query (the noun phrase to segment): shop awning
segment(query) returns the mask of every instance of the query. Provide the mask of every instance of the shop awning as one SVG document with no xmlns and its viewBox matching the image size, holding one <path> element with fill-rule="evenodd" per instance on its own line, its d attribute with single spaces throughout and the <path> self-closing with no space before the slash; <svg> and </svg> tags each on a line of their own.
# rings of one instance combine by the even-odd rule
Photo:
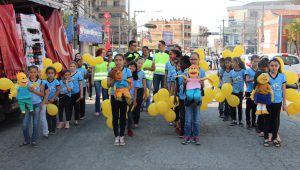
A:
<svg viewBox="0 0 300 170">
<path fill-rule="evenodd" d="M 29 1 L 37 3 L 42 5 L 51 7 L 57 9 L 64 8 L 62 9 L 68 8 L 67 6 L 61 3 L 56 2 L 51 0 L 27 0 Z"/>
</svg>

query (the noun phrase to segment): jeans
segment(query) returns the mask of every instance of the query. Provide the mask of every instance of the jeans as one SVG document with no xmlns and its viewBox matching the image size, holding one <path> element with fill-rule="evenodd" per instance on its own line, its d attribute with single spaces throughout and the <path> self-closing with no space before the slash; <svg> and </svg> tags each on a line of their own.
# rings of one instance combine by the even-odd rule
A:
<svg viewBox="0 0 300 170">
<path fill-rule="evenodd" d="M 101 82 L 102 81 L 94 81 L 95 91 L 96 92 L 95 111 L 96 112 L 100 113 L 100 96 L 102 91 L 102 99 L 105 100 L 109 98 L 108 95 L 108 90 L 103 88 L 102 89 Z"/>
<path fill-rule="evenodd" d="M 243 112 L 242 108 L 243 92 L 239 92 L 241 93 L 231 93 L 234 95 L 238 97 L 240 101 L 239 105 L 237 107 L 231 107 L 231 112 L 233 121 L 236 121 L 237 120 L 236 113 L 236 108 L 238 109 L 238 121 L 241 122 L 242 120 L 242 116 Z"/>
<path fill-rule="evenodd" d="M 195 107 L 191 106 L 186 106 L 185 109 L 185 137 L 197 137 L 199 136 L 200 126 L 200 108 L 201 104 L 200 104 Z"/>
<path fill-rule="evenodd" d="M 46 136 L 49 134 L 48 125 L 47 119 L 46 116 L 46 105 L 42 106 L 41 107 L 40 117 L 42 128 L 42 133 L 45 137 Z"/>
<path fill-rule="evenodd" d="M 85 104 L 86 92 L 86 87 L 83 87 L 83 99 L 80 100 L 80 118 L 85 117 L 85 106 L 86 102 Z"/>
<path fill-rule="evenodd" d="M 162 75 L 154 74 L 153 81 L 153 86 L 154 88 L 153 95 L 158 92 L 158 91 L 160 88 L 164 88 L 164 75 Z"/>
<path fill-rule="evenodd" d="M 22 126 L 24 138 L 25 141 L 28 145 L 32 140 L 32 142 L 36 142 L 36 141 L 38 137 L 38 127 L 39 115 L 41 111 L 41 104 L 39 103 L 33 105 L 33 112 L 27 112 L 24 117 L 23 119 Z M 33 120 L 32 123 L 33 123 L 32 130 L 32 134 L 31 141 L 30 140 L 29 130 L 29 126 L 31 122 L 31 116 Z"/>
<path fill-rule="evenodd" d="M 147 109 L 150 104 L 151 102 L 151 92 L 153 91 L 152 86 L 152 80 L 146 80 L 146 85 L 149 90 L 149 96 L 146 101 L 146 107 Z"/>
</svg>

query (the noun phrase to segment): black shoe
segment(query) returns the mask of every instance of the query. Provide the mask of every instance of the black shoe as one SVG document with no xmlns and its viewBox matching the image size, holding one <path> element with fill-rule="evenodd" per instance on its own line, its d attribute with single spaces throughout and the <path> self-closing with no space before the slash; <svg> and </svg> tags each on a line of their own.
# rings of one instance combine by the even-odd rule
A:
<svg viewBox="0 0 300 170">
<path fill-rule="evenodd" d="M 256 124 L 252 124 L 252 128 L 256 128 L 258 126 Z"/>
<path fill-rule="evenodd" d="M 236 126 L 237 124 L 237 122 L 236 121 L 232 121 L 230 124 L 230 126 Z"/>
<path fill-rule="evenodd" d="M 247 124 L 247 129 L 250 130 L 251 128 L 250 124 Z"/>
<path fill-rule="evenodd" d="M 221 114 L 220 113 L 219 118 L 224 118 L 224 116 L 225 115 Z"/>
<path fill-rule="evenodd" d="M 38 147 L 37 143 L 35 142 L 33 142 L 31 143 L 32 147 Z"/>
<path fill-rule="evenodd" d="M 239 126 L 243 126 L 244 125 L 240 120 L 239 122 Z"/>
<path fill-rule="evenodd" d="M 224 123 L 226 121 L 228 121 L 228 117 L 224 117 L 223 119 Z"/>
</svg>

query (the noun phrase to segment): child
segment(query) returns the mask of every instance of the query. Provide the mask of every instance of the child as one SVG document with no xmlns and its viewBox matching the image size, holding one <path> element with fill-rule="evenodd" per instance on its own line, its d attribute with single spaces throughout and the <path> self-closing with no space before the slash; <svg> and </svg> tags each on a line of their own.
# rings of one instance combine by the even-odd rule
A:
<svg viewBox="0 0 300 170">
<path fill-rule="evenodd" d="M 77 66 L 78 66 L 77 70 L 80 74 L 81 73 L 83 79 L 82 80 L 83 96 L 83 98 L 81 98 L 80 103 L 80 120 L 83 120 L 85 117 L 85 105 L 86 89 L 86 85 L 87 71 L 85 67 L 83 65 L 83 61 L 81 57 L 80 59 L 76 59 Z"/>
<path fill-rule="evenodd" d="M 47 89 L 49 94 L 48 95 L 46 102 L 46 104 L 51 103 L 57 106 L 58 106 L 58 98 L 60 91 L 60 85 L 58 80 L 56 79 L 55 78 L 56 72 L 55 68 L 51 67 L 47 67 L 46 70 L 47 79 L 45 81 L 44 79 L 45 89 Z M 52 116 L 47 113 L 47 118 L 49 133 L 51 135 L 55 135 L 56 133 L 56 116 Z"/>
<path fill-rule="evenodd" d="M 175 105 L 177 102 L 177 95 L 179 98 L 179 114 L 180 126 L 180 130 L 179 137 L 182 138 L 184 137 L 185 121 L 185 101 L 186 95 L 185 97 L 184 78 L 179 76 L 181 75 L 185 75 L 184 70 L 190 67 L 191 63 L 190 65 L 189 57 L 187 56 L 183 56 L 178 64 L 180 67 L 179 71 L 177 73 L 178 77 L 176 79 L 176 85 L 175 96 L 174 101 L 175 99 Z"/>
<path fill-rule="evenodd" d="M 114 146 L 123 146 L 125 145 L 124 134 L 126 123 L 126 113 L 128 104 L 123 96 L 123 101 L 119 101 L 115 99 L 114 92 L 114 88 L 111 88 L 111 102 L 113 118 L 113 127 L 115 138 Z M 122 80 L 128 80 L 123 83 L 126 85 L 125 86 L 129 87 L 129 83 L 127 82 L 128 81 L 132 83 L 132 75 L 130 69 L 126 68 L 124 65 L 125 59 L 124 61 L 124 56 L 121 54 L 117 54 L 114 59 L 114 61 L 116 65 L 116 67 L 110 71 L 108 79 L 108 87 L 114 87 L 116 82 L 115 83 L 114 76 L 117 71 L 118 70 L 122 70 Z"/>
<path fill-rule="evenodd" d="M 28 67 L 29 74 L 28 83 L 29 90 L 31 94 L 33 107 L 33 112 L 29 112 L 25 114 L 22 125 L 25 142 L 25 143 L 29 144 L 30 143 L 29 126 L 31 122 L 31 116 L 33 125 L 32 126 L 32 130 L 31 145 L 34 147 L 38 146 L 37 145 L 36 140 L 37 142 L 38 134 L 38 121 L 41 113 L 42 99 L 43 95 L 44 97 L 44 89 L 42 83 L 42 82 L 38 77 L 38 67 L 34 65 Z"/>
<path fill-rule="evenodd" d="M 268 147 L 269 145 L 270 147 L 270 142 L 273 141 L 274 146 L 278 147 L 282 146 L 280 142 L 277 138 L 279 128 L 280 120 L 280 115 L 281 107 L 284 112 L 286 109 L 286 79 L 285 75 L 281 73 L 280 64 L 279 60 L 275 58 L 269 61 L 269 75 L 270 79 L 269 82 L 271 86 L 274 93 L 274 102 L 273 100 L 271 105 L 267 105 L 267 109 L 269 113 L 269 114 L 264 116 L 264 146 Z M 269 133 L 271 133 L 270 137 Z"/>
<path fill-rule="evenodd" d="M 224 69 L 223 69 L 225 64 L 224 60 L 225 62 L 224 58 L 220 58 L 220 68 L 219 68 L 217 73 L 220 81 L 219 86 L 220 89 L 222 85 L 223 84 L 221 84 L 224 71 Z M 220 118 L 224 118 L 224 102 L 220 102 L 218 108 L 219 112 L 219 116 Z"/>
<path fill-rule="evenodd" d="M 170 58 L 170 60 L 166 63 L 165 68 L 165 77 L 164 79 L 165 83 L 165 88 L 170 92 L 170 96 L 172 96 L 174 91 L 174 84 L 176 72 L 176 61 L 181 55 L 182 54 L 178 51 L 174 49 L 172 50 L 171 50 L 169 54 Z"/>
<path fill-rule="evenodd" d="M 223 69 L 224 70 L 222 76 L 222 80 L 220 81 L 222 85 L 226 83 L 231 83 L 231 75 L 232 65 L 232 61 L 230 57 L 228 57 L 224 59 L 224 64 L 225 62 Z M 229 114 L 231 111 L 230 107 L 226 99 L 224 102 L 224 117 L 223 121 L 228 121 L 229 117 Z"/>
<path fill-rule="evenodd" d="M 255 116 L 256 110 L 256 104 L 250 99 L 251 93 L 254 89 L 253 87 L 254 83 L 254 77 L 258 69 L 259 56 L 255 55 L 254 54 L 251 58 L 251 68 L 248 68 L 245 73 L 245 78 L 246 86 L 247 86 L 245 95 L 246 97 L 246 118 L 247 128 L 250 129 L 250 127 L 256 127 L 256 123 L 255 125 L 256 119 L 256 114 Z M 252 113 L 251 116 L 251 125 L 250 122 L 250 112 Z"/>
<path fill-rule="evenodd" d="M 62 74 L 62 80 L 60 80 L 60 89 L 61 87 L 59 98 L 59 122 L 57 128 L 59 129 L 63 127 L 63 126 L 67 129 L 71 128 L 70 127 L 69 123 L 70 119 L 70 111 L 71 93 L 74 86 L 73 83 L 70 78 L 71 74 L 71 71 L 69 70 L 65 70 Z M 65 110 L 65 117 L 66 121 L 67 122 L 63 123 L 63 114 Z"/>
<path fill-rule="evenodd" d="M 130 89 L 130 93 L 133 101 L 134 101 L 134 95 L 135 96 L 137 95 L 134 93 L 138 92 L 135 90 L 135 86 L 136 88 L 138 78 L 137 65 L 134 61 L 131 61 L 128 65 L 128 67 L 131 71 L 133 79 L 133 88 Z M 127 112 L 128 118 L 127 123 L 128 121 L 128 128 L 127 126 L 128 132 L 128 136 L 132 137 L 134 134 L 132 130 L 133 118 L 133 109 L 132 111 L 133 104 L 135 102 L 132 102 L 132 103 L 129 107 L 128 114 Z"/>
<path fill-rule="evenodd" d="M 244 89 L 245 70 L 245 68 L 244 64 L 240 58 L 241 57 L 236 57 L 234 58 L 233 59 L 233 69 L 231 72 L 231 78 L 232 82 L 233 92 L 232 94 L 238 97 L 240 101 L 239 105 L 237 106 L 238 112 L 238 122 L 241 127 L 243 125 L 242 120 L 242 112 L 243 112 L 242 108 L 242 104 Z M 232 121 L 230 125 L 231 126 L 233 126 L 237 125 L 236 110 L 236 108 L 235 107 L 231 107 Z"/>
<path fill-rule="evenodd" d="M 81 73 L 77 71 L 77 63 L 75 62 L 71 62 L 69 68 L 71 72 L 71 79 L 73 83 L 74 87 L 72 90 L 71 95 L 70 114 L 70 118 L 69 116 L 68 120 L 71 120 L 73 109 L 74 107 L 75 115 L 75 126 L 79 125 L 80 111 L 80 100 L 84 99 L 83 98 L 83 88 L 82 84 L 83 78 Z"/>
<path fill-rule="evenodd" d="M 134 95 L 133 106 L 134 108 L 133 113 L 134 127 L 137 128 L 138 126 L 139 121 L 140 117 L 141 106 L 142 102 L 146 100 L 146 96 L 143 94 L 147 91 L 145 75 L 144 71 L 141 70 L 144 60 L 143 58 L 140 58 L 136 61 L 137 65 L 137 71 L 138 79 L 133 79 L 137 81 L 136 86 L 134 86 L 135 91 Z"/>
<path fill-rule="evenodd" d="M 184 141 L 181 143 L 185 145 L 188 144 L 189 144 L 191 139 L 195 142 L 196 145 L 200 145 L 199 137 L 200 125 L 200 108 L 201 104 L 197 104 L 195 103 L 185 107 L 185 133 Z M 192 53 L 189 59 L 190 59 L 191 66 L 192 65 L 199 65 L 199 57 L 198 53 Z M 206 76 L 204 70 L 200 68 L 199 74 L 199 78 L 202 78 Z M 204 87 L 204 83 L 201 79 L 201 87 Z M 185 71 L 185 75 L 187 76 L 187 68 Z M 200 101 L 201 99 L 201 94 L 200 95 Z M 201 93 L 201 89 L 200 92 Z"/>
</svg>

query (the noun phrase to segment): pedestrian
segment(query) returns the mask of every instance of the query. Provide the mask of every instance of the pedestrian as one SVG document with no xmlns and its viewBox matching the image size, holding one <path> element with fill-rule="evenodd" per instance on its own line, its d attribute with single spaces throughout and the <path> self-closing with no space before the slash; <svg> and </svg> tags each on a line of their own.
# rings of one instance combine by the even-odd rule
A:
<svg viewBox="0 0 300 170">
<path fill-rule="evenodd" d="M 273 142 L 274 146 L 279 147 L 281 146 L 281 142 L 279 141 L 277 137 L 280 123 L 280 117 L 281 107 L 284 112 L 286 109 L 286 79 L 285 75 L 281 73 L 280 64 L 280 63 L 277 58 L 273 58 L 273 59 L 269 61 L 269 76 L 270 78 L 269 83 L 271 86 L 274 93 L 274 101 L 269 105 L 267 105 L 267 109 L 269 113 L 268 115 L 265 115 L 264 120 L 264 146 L 268 147 L 270 144 L 270 142 Z"/>
<path fill-rule="evenodd" d="M 90 100 L 92 100 L 93 88 L 92 90 L 93 85 L 92 80 L 93 82 L 92 75 L 92 67 L 90 66 L 88 66 L 87 70 L 87 74 L 88 80 L 87 84 L 88 98 Z"/>
<path fill-rule="evenodd" d="M 246 85 L 247 86 L 245 95 L 246 99 L 246 120 L 247 128 L 250 129 L 251 127 L 255 128 L 256 126 L 256 114 L 255 116 L 256 110 L 256 105 L 252 99 L 250 98 L 251 94 L 254 89 L 253 87 L 254 85 L 254 77 L 258 69 L 259 56 L 255 55 L 254 54 L 251 58 L 251 68 L 246 69 L 245 75 L 245 79 Z M 251 111 L 251 115 L 250 113 Z"/>
<path fill-rule="evenodd" d="M 226 83 L 230 83 L 231 85 L 231 79 L 232 63 L 232 59 L 229 57 L 228 57 L 224 59 L 224 63 L 225 63 L 223 68 L 224 72 L 223 71 L 222 77 L 221 86 L 225 84 Z M 224 117 L 223 121 L 228 121 L 229 119 L 229 115 L 231 118 L 230 112 L 231 114 L 231 108 L 228 103 L 226 99 L 225 98 L 224 105 Z"/>
<path fill-rule="evenodd" d="M 147 88 L 149 89 L 149 95 L 146 101 L 146 107 L 147 109 L 150 104 L 151 100 L 151 94 L 153 90 L 152 85 L 153 78 L 153 74 L 154 68 L 152 68 L 153 59 L 154 58 L 150 56 L 149 49 L 147 46 L 144 46 L 142 49 L 144 61 L 142 68 L 143 72 L 144 70 L 145 75 Z"/>
<path fill-rule="evenodd" d="M 43 91 L 42 103 L 41 106 L 40 119 L 42 127 L 42 130 L 43 138 L 48 139 L 49 132 L 47 119 L 46 108 L 46 103 L 49 93 L 49 92 L 46 88 L 45 89 L 46 85 L 43 80 L 41 80 L 42 88 L 41 86 L 41 91 Z M 41 77 L 41 71 L 43 71 L 39 69 L 38 76 L 39 77 Z M 46 74 L 45 72 L 44 74 Z"/>
<path fill-rule="evenodd" d="M 197 103 L 195 102 L 189 105 L 186 103 L 187 104 L 185 108 L 185 128 L 184 141 L 181 143 L 184 144 L 189 144 L 191 140 L 197 145 L 200 145 L 199 135 L 200 131 L 200 109 L 202 97 L 201 92 L 201 91 L 199 88 L 200 94 L 200 103 Z M 195 65 L 198 66 L 200 58 L 198 54 L 193 52 L 190 57 L 190 61 L 191 65 Z M 199 74 L 199 78 L 203 78 L 207 75 L 205 75 L 205 71 L 201 68 L 200 67 Z M 200 86 L 203 87 L 204 87 L 204 82 L 202 79 L 200 82 Z M 185 73 L 185 75 L 188 76 L 188 71 L 186 68 Z M 188 97 L 187 95 L 186 93 L 186 97 Z"/>
<path fill-rule="evenodd" d="M 220 82 L 219 84 L 219 88 L 221 88 L 222 84 L 221 81 L 222 83 L 222 79 L 224 71 L 225 64 L 224 60 L 225 62 L 224 58 L 221 58 L 220 61 L 220 68 L 218 70 L 217 74 L 219 78 Z M 219 116 L 220 118 L 224 118 L 224 100 L 223 102 L 219 102 L 218 111 L 219 109 Z"/>
<path fill-rule="evenodd" d="M 132 41 L 129 41 L 128 47 L 128 51 L 124 56 L 126 60 L 126 63 L 130 63 L 128 62 L 135 60 L 140 57 L 140 54 L 136 51 L 137 49 L 137 42 L 134 40 L 130 40 Z"/>
<path fill-rule="evenodd" d="M 83 99 L 83 88 L 82 84 L 83 78 L 81 73 L 77 71 L 77 63 L 73 61 L 73 62 L 70 63 L 69 68 L 71 72 L 71 79 L 74 86 L 71 93 L 70 116 L 71 117 L 67 120 L 71 120 L 73 112 L 73 108 L 74 110 L 74 114 L 75 126 L 79 125 L 80 111 L 80 100 Z"/>
<path fill-rule="evenodd" d="M 114 80 L 114 76 L 117 70 L 122 70 L 122 79 L 122 83 L 124 86 L 129 88 L 129 83 L 126 81 L 132 82 L 132 77 L 131 70 L 125 67 L 125 59 L 123 55 L 121 54 L 117 54 L 114 59 L 114 61 L 116 65 L 116 67 L 109 72 L 108 83 L 108 87 L 111 87 L 111 102 L 113 118 L 113 127 L 115 138 L 115 140 L 114 145 L 118 146 L 121 145 L 121 146 L 125 145 L 124 133 L 126 125 L 126 117 L 127 107 L 128 105 L 124 97 L 122 101 L 119 101 L 115 99 L 114 94 L 114 88 L 113 88 L 117 83 L 119 83 Z"/>
<path fill-rule="evenodd" d="M 175 93 L 174 98 L 175 102 L 175 106 L 179 102 L 179 113 L 180 129 L 179 137 L 182 138 L 184 137 L 185 121 L 185 98 L 186 100 L 184 84 L 184 78 L 180 76 L 183 75 L 185 75 L 184 70 L 185 70 L 190 67 L 191 64 L 188 56 L 183 56 L 178 63 L 178 64 L 180 68 L 177 73 Z M 177 96 L 179 99 L 179 101 L 178 101 L 177 100 Z"/>
<path fill-rule="evenodd" d="M 154 59 L 153 62 L 152 67 L 155 71 L 154 70 L 153 81 L 153 86 L 154 90 L 153 91 L 153 95 L 157 93 L 159 89 L 165 87 L 164 82 L 165 84 L 165 79 L 164 81 L 165 75 L 165 65 L 169 60 L 169 54 L 165 51 L 166 45 L 165 41 L 161 40 L 160 42 L 159 40 L 158 46 L 159 52 L 154 55 Z"/>
<path fill-rule="evenodd" d="M 244 89 L 245 71 L 245 66 L 240 57 L 236 57 L 234 58 L 233 59 L 233 69 L 231 72 L 231 77 L 233 90 L 232 94 L 238 97 L 240 101 L 237 107 L 231 107 L 231 116 L 233 120 L 232 121 L 230 124 L 230 126 L 234 126 L 238 124 L 237 123 L 236 110 L 238 110 L 238 123 L 241 127 L 243 125 L 242 120 L 242 116 L 243 112 L 242 108 L 242 104 Z"/>
<path fill-rule="evenodd" d="M 80 114 L 80 120 L 84 120 L 85 118 L 85 108 L 86 102 L 85 104 L 86 92 L 86 86 L 87 72 L 86 68 L 83 66 L 83 62 L 82 58 L 78 58 L 75 60 L 77 64 L 77 72 L 81 74 L 83 78 L 82 81 L 83 96 L 84 97 L 80 99 L 80 112 L 79 110 Z"/>
<path fill-rule="evenodd" d="M 39 79 L 38 74 L 38 67 L 34 65 L 28 67 L 29 74 L 28 81 L 28 85 L 29 89 L 32 99 L 33 108 L 33 112 L 27 112 L 24 116 L 22 124 L 23 133 L 24 137 L 24 143 L 22 144 L 27 144 L 31 143 L 32 146 L 37 146 L 38 132 L 38 125 L 39 119 L 41 114 L 42 100 L 44 96 L 44 88 L 42 82 L 43 81 Z M 31 116 L 32 118 L 32 134 L 31 139 L 29 133 L 29 128 L 31 121 Z M 31 86 L 34 85 L 34 87 Z"/>
<path fill-rule="evenodd" d="M 136 92 L 134 93 L 135 95 L 134 94 L 133 108 L 134 106 L 133 112 L 134 128 L 138 128 L 140 117 L 141 106 L 142 102 L 146 100 L 146 96 L 145 93 L 147 89 L 146 84 L 146 80 L 144 71 L 141 69 L 144 62 L 144 58 L 140 58 L 136 60 L 137 66 L 137 73 L 138 77 L 135 77 L 133 80 L 137 82 L 134 87 Z"/>
<path fill-rule="evenodd" d="M 57 128 L 59 129 L 65 127 L 63 128 L 68 129 L 70 128 L 70 123 L 69 125 L 70 119 L 70 115 L 71 115 L 70 111 L 71 97 L 71 93 L 74 86 L 73 82 L 71 80 L 71 71 L 69 70 L 64 70 L 62 73 L 62 80 L 60 80 L 60 89 L 61 87 L 59 98 L 59 122 Z M 63 118 L 65 114 L 65 122 L 63 122 Z"/>
<path fill-rule="evenodd" d="M 45 103 L 48 104 L 50 103 L 55 105 L 58 106 L 58 98 L 60 91 L 60 84 L 58 80 L 56 78 L 55 80 L 56 72 L 55 68 L 51 67 L 47 67 L 46 70 L 47 79 L 45 81 L 44 79 L 45 88 L 48 92 L 49 95 L 48 96 Z M 55 116 L 51 116 L 47 111 L 47 118 L 49 133 L 51 135 L 55 135 L 56 133 L 56 122 L 57 124 L 56 118 L 56 114 Z"/>
<path fill-rule="evenodd" d="M 169 56 L 170 60 L 165 64 L 165 73 L 164 82 L 165 87 L 169 92 L 171 97 L 173 95 L 174 91 L 175 80 L 176 72 L 176 65 L 178 60 L 181 56 L 181 55 L 180 51 L 173 49 L 169 52 Z"/>
</svg>

